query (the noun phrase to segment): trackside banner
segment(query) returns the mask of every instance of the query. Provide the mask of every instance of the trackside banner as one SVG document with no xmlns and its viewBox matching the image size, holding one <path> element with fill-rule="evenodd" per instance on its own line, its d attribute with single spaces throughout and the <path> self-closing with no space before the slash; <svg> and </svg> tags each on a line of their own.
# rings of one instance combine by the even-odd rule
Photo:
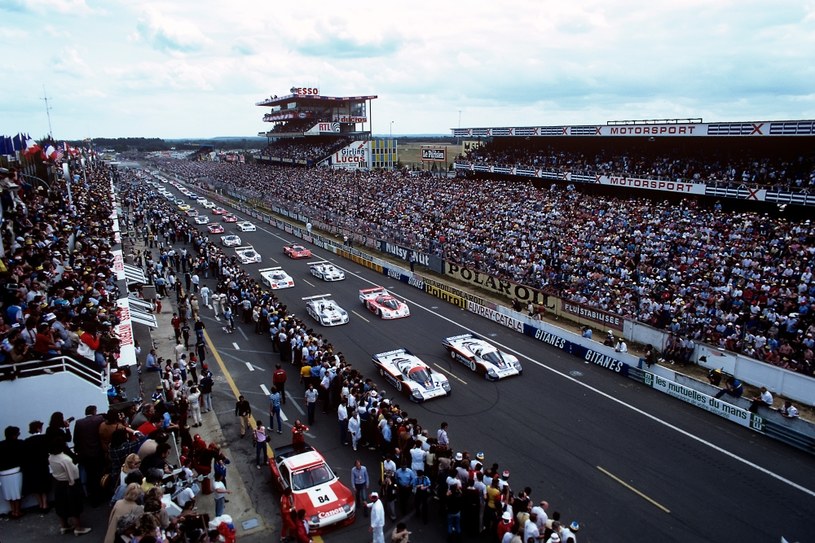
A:
<svg viewBox="0 0 815 543">
<path fill-rule="evenodd" d="M 724 402 L 701 392 L 678 383 L 648 372 L 644 372 L 644 383 L 649 386 L 666 394 L 743 426 L 759 431 L 763 431 L 763 418 L 735 405 Z"/>
<path fill-rule="evenodd" d="M 518 300 L 526 304 L 531 301 L 536 304 L 543 304 L 546 298 L 543 292 L 536 289 L 498 278 L 462 267 L 448 261 L 444 261 L 445 267 L 445 275 L 472 284 L 508 298 Z"/>
<path fill-rule="evenodd" d="M 526 335 L 582 359 L 586 362 L 594 364 L 608 370 L 624 376 L 628 375 L 628 365 L 614 356 L 585 346 L 567 339 L 557 334 L 524 323 L 522 332 Z M 608 348 L 609 352 L 614 351 Z"/>
</svg>

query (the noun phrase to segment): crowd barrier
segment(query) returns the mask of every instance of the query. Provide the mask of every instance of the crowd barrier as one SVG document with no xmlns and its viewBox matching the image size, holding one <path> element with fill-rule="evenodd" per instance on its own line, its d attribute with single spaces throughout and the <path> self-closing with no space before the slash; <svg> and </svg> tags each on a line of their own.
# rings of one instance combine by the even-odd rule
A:
<svg viewBox="0 0 815 543">
<path fill-rule="evenodd" d="M 580 360 L 594 364 L 621 376 L 638 381 L 660 392 L 735 423 L 815 455 L 815 425 L 800 419 L 789 420 L 772 410 L 763 409 L 761 415 L 748 411 L 749 403 L 745 398 L 726 402 L 714 398 L 717 388 L 661 366 L 643 369 L 643 360 L 629 353 L 618 353 L 611 348 L 554 325 L 490 302 L 451 286 L 419 275 L 388 261 L 349 246 L 344 242 L 318 235 L 268 214 L 261 212 L 245 203 L 206 191 L 215 200 L 232 206 L 258 220 L 337 255 L 355 262 L 468 311 L 561 350 Z M 811 401 L 811 393 L 807 398 Z"/>
</svg>

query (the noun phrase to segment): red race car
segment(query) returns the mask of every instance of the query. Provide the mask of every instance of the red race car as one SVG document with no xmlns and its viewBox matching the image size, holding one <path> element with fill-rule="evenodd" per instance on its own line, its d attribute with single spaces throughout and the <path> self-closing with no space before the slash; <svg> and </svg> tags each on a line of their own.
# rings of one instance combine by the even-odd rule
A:
<svg viewBox="0 0 815 543">
<path fill-rule="evenodd" d="M 311 251 L 301 245 L 295 244 L 283 246 L 284 254 L 294 259 L 308 258 L 312 257 Z"/>
<path fill-rule="evenodd" d="M 221 207 L 218 207 L 214 209 L 213 208 L 212 213 L 215 215 L 224 215 L 229 214 L 227 210 Z"/>
<path fill-rule="evenodd" d="M 227 214 L 222 217 L 222 221 L 228 223 L 234 223 L 238 222 L 238 218 L 235 216 L 231 214 Z"/>
<path fill-rule="evenodd" d="M 295 510 L 304 509 L 311 533 L 319 532 L 329 526 L 351 524 L 355 519 L 355 496 L 339 479 L 319 452 L 309 445 L 302 443 L 297 446 L 291 444 L 273 448 L 276 456 L 269 460 L 273 481 L 279 492 L 291 487 Z"/>
<path fill-rule="evenodd" d="M 207 227 L 209 234 L 219 234 L 224 232 L 224 230 L 223 226 L 217 223 L 210 223 Z"/>
</svg>

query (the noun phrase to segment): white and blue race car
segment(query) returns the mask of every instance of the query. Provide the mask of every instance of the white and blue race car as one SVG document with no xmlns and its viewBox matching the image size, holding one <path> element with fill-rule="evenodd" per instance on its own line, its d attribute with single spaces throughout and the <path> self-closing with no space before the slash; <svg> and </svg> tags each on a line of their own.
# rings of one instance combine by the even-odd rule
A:
<svg viewBox="0 0 815 543">
<path fill-rule="evenodd" d="M 324 326 L 338 326 L 349 322 L 349 316 L 347 311 L 341 308 L 328 294 L 314 296 L 301 298 L 306 302 L 306 309 L 308 314 Z"/>
<path fill-rule="evenodd" d="M 472 371 L 485 376 L 489 380 L 496 381 L 507 377 L 521 374 L 523 369 L 517 357 L 511 354 L 501 351 L 477 335 L 471 334 L 464 334 L 445 338 L 443 343 L 453 359 L 462 363 Z"/>
<path fill-rule="evenodd" d="M 400 392 L 405 392 L 412 402 L 419 402 L 451 394 L 451 387 L 446 376 L 438 372 L 433 371 L 428 365 L 407 350 L 403 348 L 373 355 L 373 361 L 382 376 Z"/>
<path fill-rule="evenodd" d="M 294 281 L 291 276 L 284 271 L 281 267 L 275 267 L 271 268 L 265 268 L 259 270 L 263 283 L 267 284 L 270 288 L 274 290 L 294 287 Z"/>
<path fill-rule="evenodd" d="M 324 281 L 338 281 L 346 279 L 344 271 L 336 267 L 332 264 L 326 261 L 320 261 L 318 262 L 314 262 L 309 264 L 311 274 L 316 277 Z"/>
<path fill-rule="evenodd" d="M 255 251 L 253 246 L 249 245 L 247 246 L 240 246 L 235 248 L 236 253 L 240 262 L 243 264 L 260 263 L 262 259 L 261 255 Z"/>
</svg>

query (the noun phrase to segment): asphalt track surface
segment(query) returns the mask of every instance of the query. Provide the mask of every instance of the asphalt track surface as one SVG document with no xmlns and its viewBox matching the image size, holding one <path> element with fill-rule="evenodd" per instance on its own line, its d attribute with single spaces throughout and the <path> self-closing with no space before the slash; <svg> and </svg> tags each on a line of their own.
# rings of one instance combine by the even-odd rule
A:
<svg viewBox="0 0 815 543">
<path fill-rule="evenodd" d="M 487 465 L 496 462 L 511 472 L 510 483 L 515 491 L 530 485 L 534 501 L 548 499 L 551 511 L 560 511 L 565 522 L 580 521 L 579 542 L 764 541 L 815 541 L 815 473 L 813 457 L 576 358 L 312 246 L 314 259 L 327 259 L 346 271 L 346 280 L 327 284 L 310 275 L 307 260 L 291 260 L 282 253 L 284 243 L 300 241 L 270 226 L 257 223 L 257 232 L 238 232 L 234 224 L 225 224 L 226 234 L 236 233 L 262 255 L 264 262 L 247 266 L 260 279 L 257 269 L 280 265 L 295 279 L 295 288 L 275 291 L 294 313 L 309 322 L 302 297 L 328 293 L 351 314 L 350 324 L 325 329 L 312 320 L 314 330 L 323 333 L 345 357 L 433 433 L 442 421 L 449 421 L 451 444 L 455 450 L 484 451 Z M 268 423 L 266 390 L 271 387 L 271 373 L 279 359 L 267 337 L 256 335 L 247 324 L 227 336 L 209 309 L 201 308 L 208 334 L 230 377 L 252 404 L 254 413 Z M 405 346 L 431 366 L 448 374 L 453 394 L 418 405 L 401 396 L 374 371 L 371 354 Z M 517 354 L 524 366 L 523 375 L 492 384 L 451 359 L 442 346 L 442 337 L 473 331 Z M 350 467 L 358 456 L 376 478 L 380 458 L 376 453 L 340 445 L 335 413 L 323 415 L 319 411 L 308 437 L 350 487 Z M 359 303 L 358 290 L 380 284 L 409 302 L 411 317 L 383 322 Z M 297 418 L 305 419 L 302 392 L 294 366 L 283 364 L 289 373 L 287 388 L 289 400 L 283 411 L 289 425 Z M 276 515 L 277 496 L 265 482 L 270 476 L 265 472 L 249 483 L 261 515 Z M 359 518 L 355 524 L 323 534 L 324 541 L 349 542 L 368 541 L 367 519 Z M 446 541 L 441 520 L 422 527 L 414 518 L 407 519 L 415 541 Z M 236 419 L 224 410 L 218 416 L 228 440 L 238 437 Z M 286 427 L 282 436 L 273 433 L 272 446 L 288 443 L 290 434 Z M 199 212 L 221 221 L 199 205 Z"/>
</svg>

